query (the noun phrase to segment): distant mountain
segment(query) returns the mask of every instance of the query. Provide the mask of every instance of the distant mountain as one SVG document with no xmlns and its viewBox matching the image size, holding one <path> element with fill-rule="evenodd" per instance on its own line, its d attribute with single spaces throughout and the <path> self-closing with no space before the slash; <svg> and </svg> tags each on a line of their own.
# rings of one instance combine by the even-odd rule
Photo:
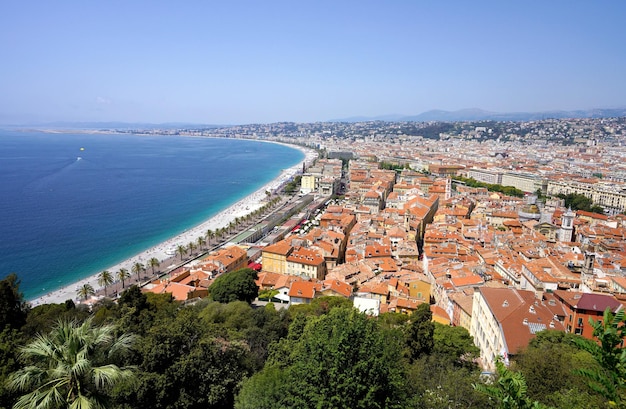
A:
<svg viewBox="0 0 626 409">
<path fill-rule="evenodd" d="M 455 111 L 432 110 L 416 115 L 411 116 L 395 115 L 388 115 L 373 117 L 354 117 L 337 120 L 332 120 L 329 122 L 353 122 L 376 121 L 413 121 L 417 122 L 440 121 L 448 122 L 457 121 L 476 121 L 485 120 L 508 121 L 525 121 L 547 119 L 552 118 L 556 119 L 571 118 L 597 118 L 620 117 L 626 116 L 626 108 L 600 109 L 561 111 L 528 112 L 499 113 L 474 108 Z"/>
</svg>

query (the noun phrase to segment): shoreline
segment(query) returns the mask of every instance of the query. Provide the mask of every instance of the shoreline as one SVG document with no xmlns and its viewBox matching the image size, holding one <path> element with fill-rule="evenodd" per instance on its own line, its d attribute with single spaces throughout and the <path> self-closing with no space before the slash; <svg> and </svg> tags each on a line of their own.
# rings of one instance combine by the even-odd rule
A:
<svg viewBox="0 0 626 409">
<path fill-rule="evenodd" d="M 296 164 L 282 171 L 276 178 L 262 186 L 249 195 L 237 201 L 201 223 L 181 233 L 147 249 L 121 262 L 102 270 L 110 271 L 114 276 L 120 269 L 124 268 L 131 272 L 131 266 L 138 261 L 148 268 L 147 263 L 152 257 L 156 258 L 161 262 L 173 256 L 168 254 L 168 250 L 174 249 L 178 245 L 186 245 L 190 242 L 195 242 L 200 236 L 204 237 L 208 229 L 215 230 L 226 226 L 237 218 L 245 215 L 263 206 L 267 191 L 273 191 L 279 187 L 302 170 L 302 162 L 309 164 L 318 156 L 315 151 L 300 146 L 270 141 L 258 141 L 276 143 L 286 145 L 303 153 L 305 157 Z M 96 292 L 102 288 L 98 283 L 99 272 L 56 289 L 44 295 L 28 300 L 32 308 L 44 304 L 51 304 L 62 303 L 69 299 L 78 304 L 77 289 L 85 284 L 90 284 Z"/>
</svg>

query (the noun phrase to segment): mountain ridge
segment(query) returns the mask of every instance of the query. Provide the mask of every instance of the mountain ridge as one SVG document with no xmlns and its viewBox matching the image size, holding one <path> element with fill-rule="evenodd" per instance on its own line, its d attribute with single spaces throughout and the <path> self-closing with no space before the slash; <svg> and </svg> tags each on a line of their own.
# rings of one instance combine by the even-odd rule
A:
<svg viewBox="0 0 626 409">
<path fill-rule="evenodd" d="M 455 111 L 449 111 L 437 109 L 430 110 L 416 115 L 406 115 L 392 114 L 370 117 L 362 116 L 358 116 L 341 119 L 330 120 L 329 122 L 353 122 L 376 121 L 420 122 L 441 121 L 477 121 L 484 120 L 507 121 L 525 121 L 547 119 L 582 118 L 602 118 L 626 116 L 626 108 L 604 108 L 581 110 L 559 110 L 535 112 L 496 112 L 488 111 L 477 108 L 469 108 Z"/>
</svg>

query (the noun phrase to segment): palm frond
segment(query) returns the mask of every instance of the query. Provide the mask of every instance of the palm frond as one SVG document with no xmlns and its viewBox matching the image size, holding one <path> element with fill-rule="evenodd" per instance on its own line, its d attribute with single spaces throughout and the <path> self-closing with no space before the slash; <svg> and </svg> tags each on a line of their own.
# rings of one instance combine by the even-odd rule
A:
<svg viewBox="0 0 626 409">
<path fill-rule="evenodd" d="M 119 352 L 123 352 L 128 351 L 137 340 L 137 336 L 130 334 L 123 334 L 112 344 L 107 355 L 112 356 Z"/>
<path fill-rule="evenodd" d="M 69 409 L 95 409 L 99 406 L 96 406 L 92 400 L 87 397 L 83 395 L 79 395 L 69 406 Z"/>
</svg>

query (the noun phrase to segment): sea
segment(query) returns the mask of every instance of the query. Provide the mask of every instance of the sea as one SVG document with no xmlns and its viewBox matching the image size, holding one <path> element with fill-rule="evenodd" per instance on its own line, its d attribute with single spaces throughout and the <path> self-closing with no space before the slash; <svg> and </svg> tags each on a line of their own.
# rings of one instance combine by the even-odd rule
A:
<svg viewBox="0 0 626 409">
<path fill-rule="evenodd" d="M 284 170 L 304 160 L 302 151 L 283 145 L 249 140 L 155 135 L 149 136 L 126 134 L 25 132 L 0 130 L 0 279 L 15 272 L 20 280 L 20 290 L 26 299 L 33 299 L 101 271 L 199 224 L 275 179 Z"/>
</svg>

